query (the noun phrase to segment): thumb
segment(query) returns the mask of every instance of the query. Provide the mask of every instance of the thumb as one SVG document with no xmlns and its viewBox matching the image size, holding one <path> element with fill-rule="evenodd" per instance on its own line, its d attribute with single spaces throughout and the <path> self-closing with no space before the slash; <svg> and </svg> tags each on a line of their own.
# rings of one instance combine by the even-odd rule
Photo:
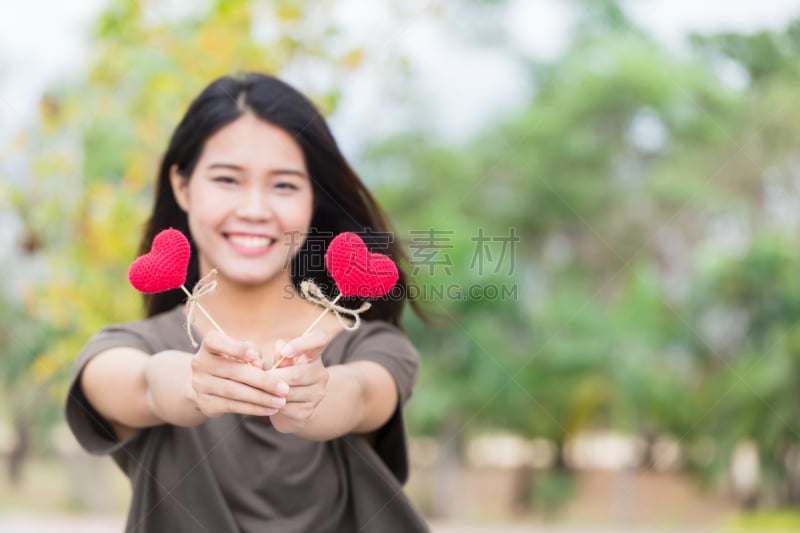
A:
<svg viewBox="0 0 800 533">
<path fill-rule="evenodd" d="M 255 368 L 259 369 L 263 369 L 263 357 L 258 347 L 255 343 L 247 341 L 245 342 L 246 350 L 245 355 L 250 359 L 246 362 Z"/>
<path fill-rule="evenodd" d="M 275 342 L 275 354 L 274 361 L 276 362 L 283 358 L 283 359 L 277 367 L 280 368 L 293 365 L 293 358 L 289 356 L 283 356 L 281 353 L 283 349 L 287 343 L 281 339 L 277 339 Z"/>
<path fill-rule="evenodd" d="M 327 334 L 319 330 L 315 330 L 301 337 L 293 339 L 283 347 L 281 354 L 287 356 L 296 356 L 301 354 L 305 354 L 312 359 L 319 356 L 330 339 Z"/>
</svg>

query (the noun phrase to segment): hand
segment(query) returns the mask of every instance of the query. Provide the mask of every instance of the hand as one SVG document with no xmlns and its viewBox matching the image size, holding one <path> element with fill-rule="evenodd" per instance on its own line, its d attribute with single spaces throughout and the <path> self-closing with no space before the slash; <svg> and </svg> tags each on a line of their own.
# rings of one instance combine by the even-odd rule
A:
<svg viewBox="0 0 800 533">
<path fill-rule="evenodd" d="M 276 358 L 281 355 L 286 357 L 279 367 L 267 373 L 273 374 L 289 384 L 290 390 L 286 398 L 286 405 L 271 417 L 272 424 L 281 433 L 295 433 L 303 429 L 314 413 L 317 406 L 325 396 L 328 379 L 328 371 L 322 363 L 320 355 L 329 341 L 328 335 L 319 331 L 315 331 L 286 343 L 280 341 L 276 341 Z"/>
<path fill-rule="evenodd" d="M 191 359 L 192 377 L 189 396 L 195 403 L 198 409 L 207 417 L 215 417 L 227 413 L 234 413 L 259 416 L 268 416 L 273 415 L 286 404 L 289 386 L 279 375 L 264 371 L 259 352 L 253 344 L 235 340 L 215 331 L 211 331 L 206 336 L 199 350 Z"/>
</svg>

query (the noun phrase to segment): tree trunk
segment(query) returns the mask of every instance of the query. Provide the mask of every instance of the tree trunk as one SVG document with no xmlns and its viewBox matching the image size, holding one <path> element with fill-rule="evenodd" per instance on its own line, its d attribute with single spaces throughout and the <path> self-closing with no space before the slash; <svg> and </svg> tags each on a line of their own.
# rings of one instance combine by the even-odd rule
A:
<svg viewBox="0 0 800 533">
<path fill-rule="evenodd" d="M 552 469 L 556 472 L 563 473 L 567 473 L 571 471 L 571 470 L 566 461 L 565 450 L 565 444 L 562 442 L 556 442 L 556 452 L 554 460 Z"/>
<path fill-rule="evenodd" d="M 646 430 L 641 433 L 641 435 L 645 442 L 645 447 L 642 462 L 643 467 L 651 471 L 656 471 L 656 466 L 655 447 L 657 436 L 654 432 Z"/>
<path fill-rule="evenodd" d="M 456 503 L 460 499 L 458 495 L 461 482 L 461 453 L 463 445 L 463 435 L 460 429 L 462 424 L 452 421 L 444 424 L 439 434 L 438 441 L 439 447 L 435 465 L 434 484 L 431 506 L 431 513 L 434 518 L 443 519 L 454 518 L 457 512 Z"/>
<path fill-rule="evenodd" d="M 8 458 L 7 471 L 9 483 L 13 486 L 18 486 L 21 481 L 23 464 L 29 453 L 30 443 L 30 430 L 28 422 L 28 417 L 23 413 L 17 413 L 13 424 L 16 437 L 14 446 L 10 452 Z"/>
<path fill-rule="evenodd" d="M 534 468 L 528 464 L 517 467 L 514 474 L 513 510 L 520 514 L 528 512 L 532 509 L 532 491 L 536 473 Z"/>
<path fill-rule="evenodd" d="M 786 499 L 785 503 L 787 507 L 796 508 L 800 506 L 800 449 L 796 446 L 792 444 L 787 444 L 787 450 L 784 454 L 784 463 L 786 467 Z"/>
</svg>

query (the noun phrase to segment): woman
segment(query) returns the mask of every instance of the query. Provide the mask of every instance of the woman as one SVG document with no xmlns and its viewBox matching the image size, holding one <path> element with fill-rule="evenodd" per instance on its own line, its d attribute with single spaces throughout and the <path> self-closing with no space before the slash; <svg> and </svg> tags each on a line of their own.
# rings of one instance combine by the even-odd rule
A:
<svg viewBox="0 0 800 533">
<path fill-rule="evenodd" d="M 157 232 L 172 226 L 189 236 L 193 252 L 186 283 L 190 289 L 214 267 L 218 271 L 216 291 L 202 303 L 226 334 L 218 333 L 204 316 L 198 316 L 192 328 L 204 342 L 194 350 L 183 326 L 186 319 L 179 290 L 146 296 L 148 319 L 105 328 L 85 346 L 76 363 L 66 408 L 67 420 L 82 446 L 91 453 L 110 454 L 132 481 L 133 494 L 126 531 L 256 532 L 421 531 L 428 529 L 401 492 L 409 471 L 401 407 L 410 396 L 417 373 L 418 355 L 398 327 L 403 300 L 387 298 L 374 302 L 359 330 L 347 331 L 330 313 L 306 337 L 301 334 L 320 312 L 318 307 L 297 296 L 299 280 L 312 278 L 332 296 L 334 288 L 321 256 L 332 237 L 345 230 L 374 236 L 390 236 L 387 219 L 342 156 L 323 118 L 302 95 L 276 78 L 251 73 L 240 78 L 224 77 L 213 82 L 194 100 L 173 135 L 159 172 L 155 203 L 141 246 L 145 253 Z M 380 251 L 398 261 L 403 256 L 396 242 L 384 239 Z M 279 368 L 270 370 L 279 356 L 289 356 Z M 405 276 L 401 273 L 398 293 L 405 294 Z"/>
</svg>

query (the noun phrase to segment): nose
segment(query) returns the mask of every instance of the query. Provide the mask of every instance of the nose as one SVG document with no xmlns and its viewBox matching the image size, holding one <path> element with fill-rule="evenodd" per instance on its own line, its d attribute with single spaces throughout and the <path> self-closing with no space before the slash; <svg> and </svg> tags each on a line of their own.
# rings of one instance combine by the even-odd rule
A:
<svg viewBox="0 0 800 533">
<path fill-rule="evenodd" d="M 239 205 L 236 210 L 236 213 L 239 217 L 252 220 L 264 220 L 270 218 L 272 212 L 268 200 L 258 188 L 253 187 L 244 192 Z"/>
</svg>

